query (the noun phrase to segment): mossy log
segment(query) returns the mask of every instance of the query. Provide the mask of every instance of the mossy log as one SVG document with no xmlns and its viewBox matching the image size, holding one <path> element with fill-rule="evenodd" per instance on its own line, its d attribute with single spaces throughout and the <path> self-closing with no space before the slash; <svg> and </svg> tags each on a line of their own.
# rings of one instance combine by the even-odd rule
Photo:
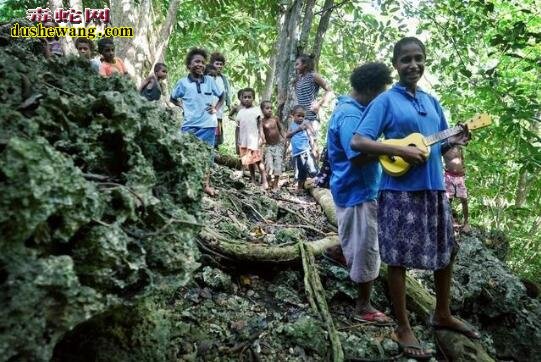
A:
<svg viewBox="0 0 541 362">
<path fill-rule="evenodd" d="M 242 164 L 240 158 L 222 154 L 218 153 L 216 153 L 214 157 L 215 162 L 220 165 L 228 167 L 232 169 L 242 170 Z"/>
<path fill-rule="evenodd" d="M 322 208 L 326 216 L 330 223 L 336 227 L 338 226 L 337 222 L 335 206 L 331 193 L 328 189 L 321 188 L 317 188 L 312 185 L 305 185 L 305 189 L 309 191 L 311 195 L 318 203 Z"/>
<path fill-rule="evenodd" d="M 210 228 L 206 228 L 200 232 L 200 237 L 205 246 L 214 251 L 225 256 L 239 261 L 285 263 L 301 260 L 301 256 L 297 244 L 282 246 L 273 246 L 265 244 L 250 243 L 242 240 L 232 240 Z M 314 255 L 321 255 L 326 249 L 339 245 L 339 241 L 337 235 L 333 235 L 308 243 L 312 248 Z"/>
</svg>

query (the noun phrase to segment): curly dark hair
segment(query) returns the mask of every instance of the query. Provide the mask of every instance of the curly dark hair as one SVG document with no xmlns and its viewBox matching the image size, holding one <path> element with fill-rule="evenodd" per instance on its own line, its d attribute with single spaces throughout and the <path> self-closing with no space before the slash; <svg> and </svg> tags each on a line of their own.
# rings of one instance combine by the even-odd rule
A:
<svg viewBox="0 0 541 362">
<path fill-rule="evenodd" d="M 205 49 L 199 48 L 191 48 L 186 56 L 185 60 L 185 64 L 187 68 L 188 68 L 191 62 L 195 55 L 200 55 L 206 60 L 204 61 L 208 60 L 208 53 Z"/>
<path fill-rule="evenodd" d="M 98 42 L 98 51 L 100 54 L 104 54 L 103 53 L 105 46 L 110 45 L 114 46 L 114 42 L 112 38 L 101 38 Z"/>
<path fill-rule="evenodd" d="M 153 68 L 154 72 L 155 73 L 162 69 L 163 68 L 167 68 L 166 64 L 162 63 L 156 63 Z"/>
<path fill-rule="evenodd" d="M 310 55 L 304 54 L 300 54 L 296 59 L 301 61 L 306 67 L 306 71 L 309 72 L 313 71 L 315 68 L 314 60 L 315 56 L 311 54 Z"/>
<path fill-rule="evenodd" d="M 222 53 L 218 52 L 213 52 L 210 56 L 210 61 L 209 61 L 211 64 L 215 62 L 216 61 L 221 61 L 225 66 L 225 61 L 226 63 L 225 57 Z"/>
<path fill-rule="evenodd" d="M 372 63 L 367 63 L 355 68 L 350 77 L 351 86 L 359 93 L 364 93 L 367 91 L 379 91 L 385 88 L 385 86 L 392 83 L 391 71 L 385 64 L 378 62 L 370 62 Z"/>
<path fill-rule="evenodd" d="M 295 114 L 297 112 L 303 110 L 301 111 L 306 112 L 306 110 L 304 106 L 300 105 L 295 105 L 291 110 L 291 114 Z"/>
<path fill-rule="evenodd" d="M 395 44 L 393 49 L 392 64 L 396 64 L 396 60 L 397 61 L 403 46 L 413 43 L 419 46 L 421 49 L 426 59 L 426 49 L 424 44 L 422 41 L 415 37 L 405 37 L 401 39 L 396 43 Z"/>
<path fill-rule="evenodd" d="M 255 99 L 256 94 L 254 89 L 249 87 L 242 89 L 240 93 L 241 98 L 242 97 L 244 93 L 249 92 L 251 93 L 254 99 Z"/>
<path fill-rule="evenodd" d="M 80 37 L 75 39 L 75 47 L 77 48 L 79 45 L 80 44 L 84 43 L 88 45 L 91 52 L 95 51 L 94 50 L 94 45 L 93 41 L 87 38 Z"/>
<path fill-rule="evenodd" d="M 267 104 L 271 105 L 272 108 L 272 102 L 269 100 L 263 100 L 265 101 L 261 101 L 260 105 L 260 109 L 263 110 L 264 106 Z"/>
</svg>

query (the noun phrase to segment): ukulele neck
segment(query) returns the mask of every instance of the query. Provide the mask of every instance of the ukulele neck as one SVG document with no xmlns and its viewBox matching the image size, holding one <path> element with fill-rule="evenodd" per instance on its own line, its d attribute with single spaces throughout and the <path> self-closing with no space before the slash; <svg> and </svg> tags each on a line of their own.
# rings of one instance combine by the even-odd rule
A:
<svg viewBox="0 0 541 362">
<path fill-rule="evenodd" d="M 436 143 L 446 139 L 459 133 L 462 132 L 462 127 L 458 126 L 454 126 L 456 127 L 449 128 L 445 130 L 432 135 L 425 138 L 426 140 L 427 145 L 429 146 Z"/>
</svg>

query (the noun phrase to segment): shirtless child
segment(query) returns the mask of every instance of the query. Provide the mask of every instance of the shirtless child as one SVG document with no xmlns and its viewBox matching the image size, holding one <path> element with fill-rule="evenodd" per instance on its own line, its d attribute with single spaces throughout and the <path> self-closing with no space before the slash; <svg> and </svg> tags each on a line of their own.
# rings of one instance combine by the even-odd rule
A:
<svg viewBox="0 0 541 362">
<path fill-rule="evenodd" d="M 282 172 L 283 164 L 283 159 L 284 145 L 283 141 L 285 137 L 278 119 L 272 116 L 272 106 L 270 101 L 263 101 L 260 106 L 263 116 L 260 120 L 259 126 L 262 144 L 266 146 L 264 157 L 269 183 L 270 189 L 277 189 L 280 176 Z M 274 176 L 273 180 L 270 179 Z"/>
<path fill-rule="evenodd" d="M 468 222 L 469 213 L 468 213 L 467 190 L 465 184 L 465 168 L 462 150 L 459 146 L 454 146 L 444 154 L 445 170 L 445 177 L 446 191 L 450 204 L 453 198 L 460 198 L 464 220 L 462 227 L 463 232 L 468 233 L 470 229 Z"/>
</svg>

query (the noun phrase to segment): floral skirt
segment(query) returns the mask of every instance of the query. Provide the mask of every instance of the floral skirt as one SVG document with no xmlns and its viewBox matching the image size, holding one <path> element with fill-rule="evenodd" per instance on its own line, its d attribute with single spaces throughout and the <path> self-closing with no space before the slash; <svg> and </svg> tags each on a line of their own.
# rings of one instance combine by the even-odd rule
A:
<svg viewBox="0 0 541 362">
<path fill-rule="evenodd" d="M 388 265 L 419 269 L 436 270 L 444 268 L 449 264 L 457 246 L 454 239 L 451 215 L 448 200 L 444 191 L 425 190 L 412 192 L 390 191 L 381 191 L 379 198 L 378 220 L 379 228 L 378 234 L 382 261 Z"/>
</svg>

